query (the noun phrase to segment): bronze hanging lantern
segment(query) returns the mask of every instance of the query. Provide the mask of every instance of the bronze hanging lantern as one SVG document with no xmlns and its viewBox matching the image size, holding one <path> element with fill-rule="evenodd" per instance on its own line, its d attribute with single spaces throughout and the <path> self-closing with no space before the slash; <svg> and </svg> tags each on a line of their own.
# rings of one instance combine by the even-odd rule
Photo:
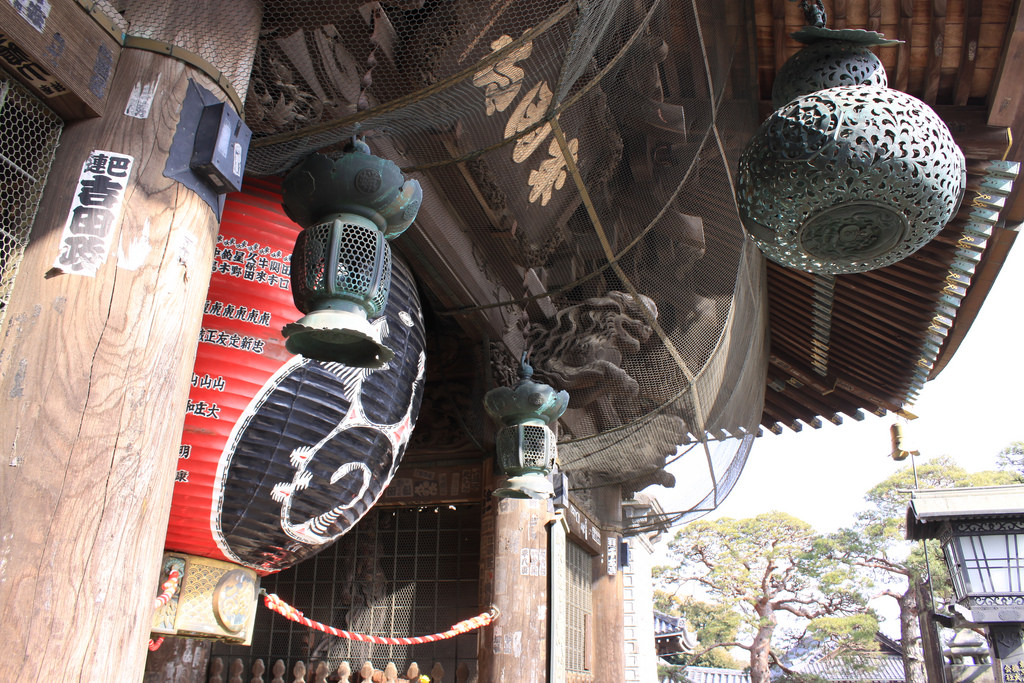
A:
<svg viewBox="0 0 1024 683">
<path fill-rule="evenodd" d="M 871 51 L 872 47 L 898 45 L 901 41 L 887 40 L 879 33 L 857 29 L 831 30 L 820 26 L 807 26 L 792 34 L 793 38 L 806 45 L 787 60 L 777 72 L 772 91 L 772 104 L 777 109 L 800 96 L 828 88 L 853 85 L 870 85 L 880 88 L 888 88 L 887 74 L 879 58 Z"/>
<path fill-rule="evenodd" d="M 781 68 L 772 97 L 778 109 L 764 122 L 747 146 L 739 162 L 737 202 L 744 227 L 768 258 L 791 268 L 825 274 L 864 272 L 898 262 L 932 240 L 956 212 L 966 189 L 966 163 L 945 124 L 931 108 L 914 97 L 888 87 L 883 68 L 868 46 L 892 43 L 876 33 L 864 31 L 832 31 L 821 26 L 808 26 L 793 35 L 809 44 Z"/>
<path fill-rule="evenodd" d="M 548 477 L 555 463 L 557 452 L 556 434 L 551 427 L 568 407 L 569 396 L 566 391 L 557 391 L 548 385 L 532 381 L 533 368 L 525 362 L 525 355 L 521 365 L 522 377 L 514 386 L 494 388 L 485 395 L 484 406 L 488 413 L 503 424 L 496 437 L 496 449 L 499 466 L 509 478 L 506 485 L 494 491 L 495 497 L 547 499 L 554 495 L 553 485 Z"/>
<path fill-rule="evenodd" d="M 311 155 L 292 171 L 283 181 L 283 207 L 290 218 L 304 228 L 296 241 L 291 264 L 292 291 L 296 307 L 307 315 L 282 329 L 288 351 L 321 361 L 333 361 L 356 367 L 380 368 L 393 357 L 393 352 L 380 342 L 380 334 L 369 320 L 380 316 L 386 306 L 391 278 L 391 250 L 387 241 L 401 234 L 415 218 L 423 197 L 417 180 L 406 181 L 395 163 L 373 156 L 365 143 L 354 138 L 337 161 L 319 154 Z"/>
</svg>

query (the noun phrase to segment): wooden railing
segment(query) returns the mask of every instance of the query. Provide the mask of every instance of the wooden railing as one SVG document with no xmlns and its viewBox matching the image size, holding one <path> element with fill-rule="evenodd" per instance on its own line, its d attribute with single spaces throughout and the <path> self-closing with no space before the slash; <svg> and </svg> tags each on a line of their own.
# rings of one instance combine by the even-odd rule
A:
<svg viewBox="0 0 1024 683">
<path fill-rule="evenodd" d="M 382 670 L 376 670 L 368 661 L 357 670 L 353 670 L 348 662 L 343 662 L 332 670 L 324 661 L 308 664 L 302 661 L 296 662 L 288 673 L 285 662 L 279 659 L 274 662 L 268 671 L 263 660 L 258 659 L 253 662 L 249 671 L 245 671 L 245 664 L 241 658 L 211 657 L 208 683 L 326 683 L 330 682 L 357 683 L 417 683 L 421 674 L 428 674 L 432 683 L 444 683 L 446 674 L 440 663 L 435 663 L 429 672 L 421 671 L 417 663 L 411 663 L 403 677 L 399 675 L 397 667 L 391 662 Z M 477 683 L 475 674 L 471 676 L 468 666 L 464 662 L 457 667 L 453 683 Z"/>
</svg>

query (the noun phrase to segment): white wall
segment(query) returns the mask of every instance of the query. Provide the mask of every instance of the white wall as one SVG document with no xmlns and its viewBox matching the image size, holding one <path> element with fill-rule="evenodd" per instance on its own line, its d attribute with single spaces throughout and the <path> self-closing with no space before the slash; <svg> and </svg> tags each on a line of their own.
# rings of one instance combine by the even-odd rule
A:
<svg viewBox="0 0 1024 683">
<path fill-rule="evenodd" d="M 649 683 L 657 680 L 657 657 L 655 651 L 653 614 L 652 548 L 644 537 L 632 537 L 627 539 L 630 547 L 629 566 L 622 569 L 624 590 L 624 655 L 626 683 Z"/>
</svg>

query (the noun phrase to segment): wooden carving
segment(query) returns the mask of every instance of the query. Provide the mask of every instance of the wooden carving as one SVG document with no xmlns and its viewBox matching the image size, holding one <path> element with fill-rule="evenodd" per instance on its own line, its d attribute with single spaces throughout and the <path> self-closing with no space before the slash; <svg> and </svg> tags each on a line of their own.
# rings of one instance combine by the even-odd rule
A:
<svg viewBox="0 0 1024 683">
<path fill-rule="evenodd" d="M 564 308 L 556 314 L 552 324 L 529 324 L 526 334 L 530 360 L 537 374 L 557 389 L 567 390 L 570 395 L 570 407 L 562 421 L 571 427 L 574 420 L 571 412 L 588 411 L 599 432 L 622 424 L 616 403 L 635 398 L 639 391 L 639 384 L 622 366 L 626 356 L 637 353 L 653 331 L 644 318 L 657 318 L 657 308 L 652 300 L 640 294 L 639 302 L 625 292 L 611 291 L 602 297 L 590 298 L 577 305 Z"/>
</svg>

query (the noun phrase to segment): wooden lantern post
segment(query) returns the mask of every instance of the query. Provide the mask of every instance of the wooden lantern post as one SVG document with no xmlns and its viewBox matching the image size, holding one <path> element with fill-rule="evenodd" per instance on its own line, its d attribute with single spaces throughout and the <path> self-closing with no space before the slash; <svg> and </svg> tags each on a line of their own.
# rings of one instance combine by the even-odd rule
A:
<svg viewBox="0 0 1024 683">
<path fill-rule="evenodd" d="M 548 575 L 547 564 L 548 532 L 547 525 L 551 519 L 544 501 L 507 498 L 490 500 L 491 507 L 489 524 L 493 524 L 493 554 L 486 568 L 493 578 L 489 602 L 498 608 L 501 613 L 495 623 L 483 629 L 478 648 L 478 680 L 483 681 L 543 681 L 547 678 L 548 609 Z"/>
<path fill-rule="evenodd" d="M 124 48 L 110 80 L 100 117 L 72 122 L 65 128 L 0 333 L 0 507 L 0 680 L 141 680 L 190 380 L 218 226 L 214 211 L 193 192 L 162 175 L 190 79 L 226 100 L 215 81 L 177 59 L 149 51 Z M 84 164 L 97 149 L 133 157 L 134 163 L 124 182 L 122 210 L 112 224 L 111 248 L 93 276 L 55 269 Z M 235 52 L 248 36 L 254 49 L 260 18 L 258 3 L 246 0 L 217 3 L 222 21 L 210 25 L 197 0 L 169 0 L 154 4 L 176 22 L 175 30 L 203 32 L 207 47 L 218 38 Z M 133 91 L 156 88 L 147 118 L 125 115 Z M 80 12 L 82 27 L 93 20 Z"/>
</svg>

